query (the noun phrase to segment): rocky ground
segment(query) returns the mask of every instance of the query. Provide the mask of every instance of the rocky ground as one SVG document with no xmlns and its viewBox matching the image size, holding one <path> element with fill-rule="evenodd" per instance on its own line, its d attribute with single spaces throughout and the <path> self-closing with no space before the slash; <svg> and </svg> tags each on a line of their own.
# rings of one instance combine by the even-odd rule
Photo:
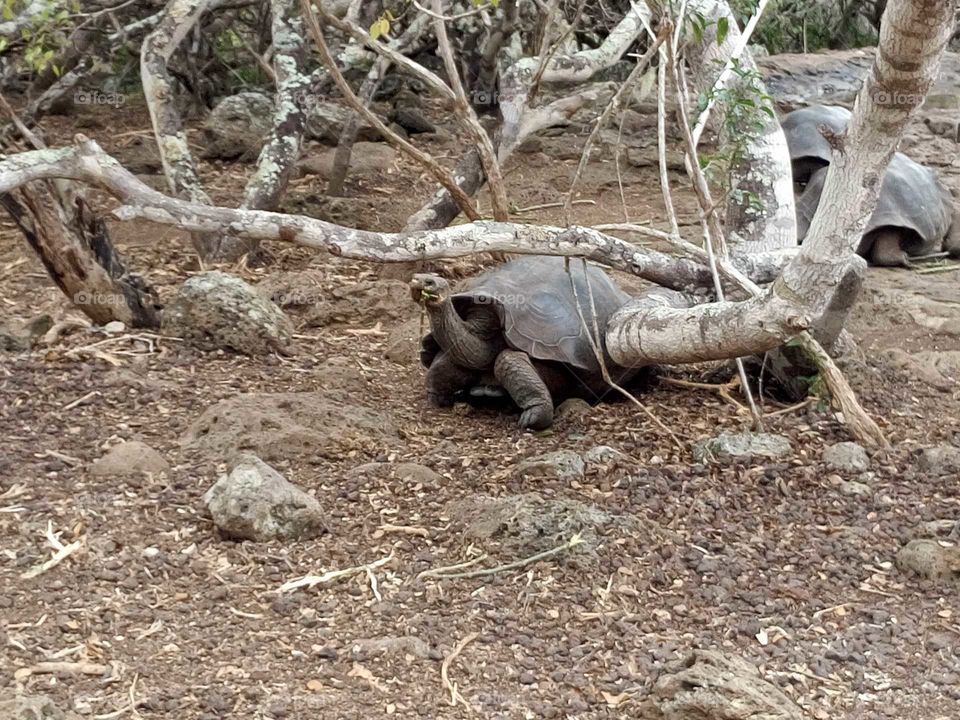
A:
<svg viewBox="0 0 960 720">
<path fill-rule="evenodd" d="M 514 415 L 462 406 L 443 411 L 426 406 L 415 351 L 421 320 L 402 283 L 378 279 L 378 269 L 276 244 L 269 267 L 234 271 L 283 306 L 292 322 L 291 352 L 251 358 L 151 335 L 82 327 L 15 231 L 5 224 L 0 239 L 0 321 L 8 335 L 36 335 L 30 350 L 0 353 L 0 712 L 18 687 L 37 703 L 85 718 L 249 718 L 492 717 L 500 718 L 743 717 L 748 710 L 767 717 L 947 719 L 960 712 L 960 611 L 956 546 L 960 516 L 960 272 L 873 271 L 851 327 L 864 353 L 845 368 L 861 399 L 894 443 L 892 452 L 861 453 L 832 413 L 814 403 L 791 409 L 766 396 L 767 432 L 781 436 L 767 458 L 758 454 L 694 459 L 695 444 L 747 428 L 747 417 L 715 391 L 654 380 L 641 395 L 669 433 L 627 403 L 566 407 L 551 433 L 519 433 Z M 295 181 L 288 208 L 363 227 L 398 229 L 431 188 L 408 163 L 378 146 L 379 160 L 356 170 L 342 199 L 325 199 L 316 174 Z M 557 208 L 522 209 L 555 201 L 572 178 L 584 134 L 575 129 L 531 142 L 505 169 L 512 199 L 530 222 L 558 222 Z M 145 110 L 133 101 L 121 109 L 91 108 L 49 123 L 54 141 L 82 130 L 157 183 Z M 169 229 L 133 224 L 113 227 L 118 246 L 168 301 L 195 269 L 185 236 Z M 624 193 L 632 220 L 665 221 L 652 165 L 651 117 L 633 114 L 625 129 Z M 267 486 L 294 515 L 268 526 L 230 526 L 234 506 L 218 494 L 212 519 L 204 495 L 227 473 L 256 489 Z M 611 152 L 605 150 L 588 169 L 577 209 L 580 223 L 608 222 L 620 214 L 620 194 Z M 925 118 L 904 143 L 960 188 L 956 143 Z M 249 165 L 203 162 L 202 177 L 217 203 L 237 203 Z M 416 141 L 450 164 L 461 148 L 443 121 L 439 130 Z M 239 543 L 226 537 L 213 520 L 238 532 L 304 533 L 302 538 Z M 696 231 L 692 202 L 679 175 L 672 179 L 691 240 Z M 251 460 L 237 468 L 230 460 L 238 452 L 256 455 L 282 478 Z M 477 270 L 474 262 L 443 265 L 452 278 Z M 315 145 L 310 158 L 321 168 L 330 151 Z M 57 550 L 67 558 L 40 573 Z"/>
</svg>

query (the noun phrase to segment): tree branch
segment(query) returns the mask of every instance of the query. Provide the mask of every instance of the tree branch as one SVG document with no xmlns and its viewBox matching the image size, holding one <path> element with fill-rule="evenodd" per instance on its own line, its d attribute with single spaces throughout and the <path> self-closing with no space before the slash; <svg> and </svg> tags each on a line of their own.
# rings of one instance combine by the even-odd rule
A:
<svg viewBox="0 0 960 720">
<path fill-rule="evenodd" d="M 413 159 L 423 167 L 445 188 L 449 191 L 460 208 L 471 220 L 478 220 L 480 216 L 470 199 L 444 169 L 431 157 L 400 137 L 386 126 L 355 94 L 340 72 L 327 44 L 310 0 L 301 0 L 301 8 L 307 23 L 308 28 L 323 62 L 341 93 L 353 110 L 361 115 L 393 146 Z M 322 0 L 317 0 L 319 9 L 325 20 L 333 20 L 331 15 L 324 13 Z"/>
</svg>

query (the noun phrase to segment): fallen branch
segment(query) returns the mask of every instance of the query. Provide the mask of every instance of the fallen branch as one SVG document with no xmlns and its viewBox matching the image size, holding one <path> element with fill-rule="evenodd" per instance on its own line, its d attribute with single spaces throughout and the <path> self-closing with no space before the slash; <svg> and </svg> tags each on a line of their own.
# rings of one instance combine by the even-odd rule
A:
<svg viewBox="0 0 960 720">
<path fill-rule="evenodd" d="M 278 588 L 277 593 L 283 593 L 290 592 L 305 587 L 309 588 L 317 585 L 326 584 L 362 573 L 370 575 L 372 571 L 381 567 L 392 561 L 394 557 L 392 553 L 386 557 L 368 564 L 362 565 L 341 570 L 334 570 L 326 572 L 321 575 L 307 575 L 297 579 L 288 581 Z"/>
<path fill-rule="evenodd" d="M 94 141 L 80 135 L 76 147 L 26 152 L 0 159 L 0 195 L 29 181 L 56 177 L 82 181 L 104 189 L 125 204 L 112 213 L 120 220 L 142 219 L 195 232 L 228 233 L 253 240 L 279 240 L 328 251 L 338 255 L 377 262 L 402 262 L 467 256 L 485 252 L 504 252 L 585 257 L 667 287 L 682 290 L 710 285 L 710 272 L 703 265 L 646 249 L 589 228 L 579 227 L 563 228 L 506 223 L 479 222 L 419 233 L 382 233 L 351 229 L 305 216 L 260 211 L 213 207 L 171 198 L 151 188 L 132 175 Z"/>
<path fill-rule="evenodd" d="M 444 686 L 450 691 L 450 706 L 456 706 L 458 702 L 465 706 L 468 710 L 472 711 L 472 707 L 462 696 L 458 691 L 457 684 L 450 681 L 449 676 L 449 668 L 452 663 L 468 644 L 476 639 L 480 635 L 476 632 L 471 632 L 459 641 L 451 653 L 443 659 L 441 666 L 441 676 Z"/>
<path fill-rule="evenodd" d="M 55 551 L 53 557 L 21 574 L 21 579 L 27 580 L 32 579 L 44 573 L 60 564 L 61 562 L 81 548 L 84 543 L 83 537 L 67 545 L 62 544 L 56 534 L 53 533 L 52 524 L 49 520 L 44 536 Z"/>
<path fill-rule="evenodd" d="M 578 546 L 584 542 L 581 536 L 578 532 L 572 536 L 568 541 L 563 544 L 528 557 L 495 567 L 465 572 L 445 573 L 438 571 L 430 571 L 429 575 L 421 573 L 419 577 L 431 577 L 439 580 L 462 579 L 494 575 L 501 572 L 519 569 L 542 560 L 547 559 L 568 551 Z"/>
<path fill-rule="evenodd" d="M 103 675 L 110 671 L 109 666 L 82 661 L 80 662 L 42 662 L 26 668 L 20 668 L 14 672 L 15 679 L 21 683 L 32 675 L 39 674 L 53 674 L 62 673 L 66 674 Z"/>
</svg>

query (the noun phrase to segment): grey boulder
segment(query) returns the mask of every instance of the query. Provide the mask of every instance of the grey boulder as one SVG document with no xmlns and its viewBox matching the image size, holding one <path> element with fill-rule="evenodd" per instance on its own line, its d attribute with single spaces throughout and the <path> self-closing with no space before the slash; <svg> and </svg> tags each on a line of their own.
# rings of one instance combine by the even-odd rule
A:
<svg viewBox="0 0 960 720">
<path fill-rule="evenodd" d="M 149 474 L 156 474 L 169 471 L 170 467 L 168 462 L 153 448 L 140 441 L 131 441 L 121 443 L 111 448 L 101 457 L 94 462 L 90 469 L 91 474 L 97 476 Z"/>
<path fill-rule="evenodd" d="M 850 442 L 840 442 L 825 448 L 822 454 L 822 460 L 832 469 L 843 472 L 864 472 L 869 468 L 870 460 L 865 449 L 856 443 Z"/>
<path fill-rule="evenodd" d="M 292 484 L 273 468 L 255 456 L 247 454 L 239 456 L 228 474 L 221 477 L 204 495 L 204 502 L 214 522 L 223 535 L 234 539 L 260 541 L 310 539 L 327 531 L 326 515 L 318 501 Z"/>
<path fill-rule="evenodd" d="M 182 285 L 173 301 L 163 314 L 163 329 L 166 334 L 182 338 L 204 349 L 210 350 L 223 349 L 250 355 L 266 354 L 275 351 L 285 351 L 291 340 L 293 325 L 280 308 L 257 292 L 255 288 L 239 278 L 216 270 L 192 276 Z"/>
</svg>

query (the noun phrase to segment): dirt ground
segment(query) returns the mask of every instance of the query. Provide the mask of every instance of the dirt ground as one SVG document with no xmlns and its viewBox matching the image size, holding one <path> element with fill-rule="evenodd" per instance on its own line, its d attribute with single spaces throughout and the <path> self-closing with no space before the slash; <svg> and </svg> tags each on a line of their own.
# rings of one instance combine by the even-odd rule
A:
<svg viewBox="0 0 960 720">
<path fill-rule="evenodd" d="M 691 461 L 690 445 L 724 430 L 746 430 L 747 418 L 715 392 L 654 382 L 641 397 L 681 444 L 626 402 L 560 419 L 550 434 L 520 433 L 514 415 L 462 407 L 444 411 L 427 407 L 414 345 L 420 314 L 396 284 L 375 283 L 379 268 L 276 244 L 266 270 L 238 270 L 245 279 L 309 297 L 304 305 L 288 308 L 298 330 L 293 355 L 258 358 L 195 351 L 174 340 L 127 336 L 84 350 L 107 337 L 90 329 L 75 329 L 49 346 L 0 357 L 0 691 L 22 685 L 87 718 L 241 718 L 610 718 L 631 717 L 664 666 L 694 648 L 717 648 L 746 658 L 814 718 L 953 718 L 960 715 L 960 606 L 956 590 L 904 574 L 892 564 L 898 549 L 932 520 L 960 520 L 958 477 L 928 477 L 916 465 L 918 448 L 960 442 L 960 272 L 928 274 L 873 269 L 851 327 L 865 355 L 846 369 L 860 397 L 896 446 L 892 452 L 872 454 L 870 471 L 838 475 L 820 461 L 823 446 L 850 439 L 836 418 L 812 405 L 768 417 L 768 430 L 790 438 L 794 454 L 775 463 L 699 465 Z M 355 423 L 328 453 L 267 442 L 271 465 L 317 498 L 329 514 L 329 534 L 295 543 L 235 543 L 219 538 L 200 501 L 230 458 L 187 439 L 196 420 L 215 403 L 248 393 L 309 393 L 347 409 L 336 423 L 373 415 L 377 422 Z M 580 503 L 596 521 L 592 548 L 479 578 L 437 581 L 419 573 L 489 554 L 479 568 L 509 562 L 543 548 L 502 528 L 481 535 L 465 529 L 479 498 L 532 494 L 544 503 Z M 432 186 L 403 158 L 392 165 L 351 178 L 346 199 L 325 200 L 316 178 L 296 180 L 288 208 L 391 231 L 429 195 Z M 0 324 L 21 325 L 41 316 L 75 317 L 16 231 L 6 222 L 0 234 Z M 572 178 L 584 134 L 574 128 L 531 145 L 505 168 L 512 199 L 519 208 L 556 202 Z M 184 234 L 160 226 L 112 224 L 114 238 L 128 260 L 168 298 L 194 265 Z M 121 109 L 93 108 L 48 123 L 54 142 L 85 131 L 125 162 L 150 155 L 147 112 L 133 101 Z M 654 167 L 644 164 L 656 135 L 640 122 L 627 132 L 622 180 L 631 221 L 664 222 Z M 527 479 L 516 472 L 520 460 L 559 449 L 584 452 L 609 445 L 628 457 L 605 465 L 589 464 L 582 480 Z M 603 151 L 585 174 L 576 215 L 584 225 L 622 218 L 612 154 Z M 90 473 L 92 462 L 120 440 L 142 440 L 171 465 L 166 473 L 106 476 Z M 237 202 L 249 165 L 202 164 L 203 180 L 216 203 Z M 311 589 L 277 592 L 290 579 L 387 560 L 375 570 Z M 52 556 L 47 529 L 83 546 L 60 565 L 28 581 L 21 574 Z M 104 673 L 14 673 L 52 660 L 106 665 Z M 446 126 L 439 135 L 416 140 L 449 165 L 460 153 L 457 140 Z M 470 637 L 447 670 L 464 701 L 454 705 L 441 677 L 443 658 Z M 692 240 L 696 229 L 683 177 L 672 178 Z M 960 160 L 938 152 L 947 182 L 960 188 Z M 559 210 L 547 207 L 518 215 L 529 222 L 559 222 Z M 445 267 L 455 277 L 476 268 L 460 262 Z M 775 414 L 784 407 L 765 397 L 764 410 Z M 849 481 L 864 483 L 864 493 L 847 492 Z M 911 143 L 927 142 L 919 124 Z"/>
</svg>

